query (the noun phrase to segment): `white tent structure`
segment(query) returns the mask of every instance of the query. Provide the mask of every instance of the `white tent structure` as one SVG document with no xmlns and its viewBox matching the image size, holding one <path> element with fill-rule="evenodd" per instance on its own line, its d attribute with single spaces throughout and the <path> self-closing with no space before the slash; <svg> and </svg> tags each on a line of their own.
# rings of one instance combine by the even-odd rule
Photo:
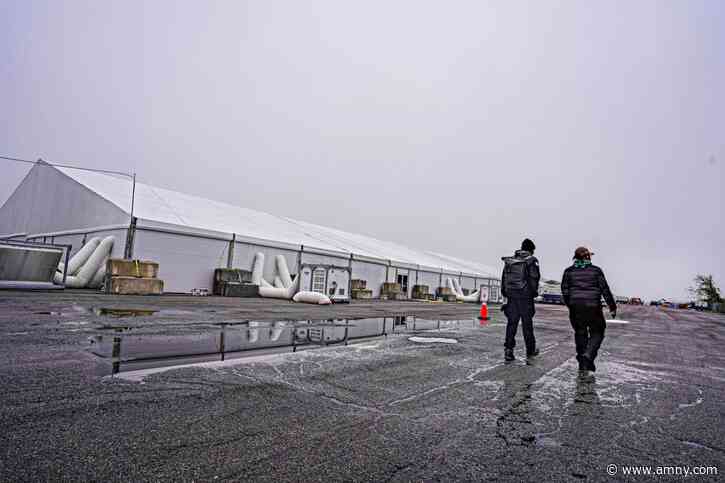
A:
<svg viewBox="0 0 725 483">
<path fill-rule="evenodd" d="M 409 294 L 413 285 L 444 286 L 447 277 L 455 277 L 463 288 L 473 290 L 485 286 L 491 300 L 499 300 L 497 270 L 478 263 L 406 247 L 399 244 L 231 205 L 136 182 L 133 212 L 131 217 L 132 183 L 128 178 L 108 174 L 57 167 L 38 162 L 0 209 L 0 236 L 12 236 L 40 241 L 72 244 L 75 251 L 92 237 L 115 235 L 113 257 L 130 256 L 158 261 L 167 292 L 184 292 L 211 287 L 214 267 L 251 269 L 255 253 L 262 252 L 270 261 L 278 254 L 285 256 L 289 267 L 320 266 L 345 267 L 353 279 L 365 279 L 376 297 L 383 282 L 405 282 Z M 273 280 L 272 266 L 265 268 L 265 277 Z"/>
</svg>

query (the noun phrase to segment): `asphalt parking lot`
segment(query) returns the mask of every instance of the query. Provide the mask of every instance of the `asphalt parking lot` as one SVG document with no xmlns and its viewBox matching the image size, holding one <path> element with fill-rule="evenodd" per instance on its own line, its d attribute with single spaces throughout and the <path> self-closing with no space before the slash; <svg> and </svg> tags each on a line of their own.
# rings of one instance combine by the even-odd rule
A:
<svg viewBox="0 0 725 483">
<path fill-rule="evenodd" d="M 515 363 L 503 363 L 504 321 L 494 306 L 490 322 L 480 324 L 477 305 L 400 302 L 371 302 L 321 307 L 279 301 L 181 297 L 114 297 L 70 291 L 63 293 L 0 293 L 0 418 L 4 432 L 0 444 L 0 481 L 92 480 L 101 481 L 452 481 L 581 481 L 650 480 L 652 476 L 627 476 L 632 467 L 678 467 L 693 480 L 718 481 L 720 475 L 691 476 L 705 466 L 725 472 L 725 384 L 724 317 L 700 312 L 621 306 L 618 322 L 609 324 L 595 374 L 579 375 L 573 355 L 573 336 L 564 307 L 537 306 L 535 329 L 541 356 L 525 362 L 520 331 Z M 166 349 L 173 346 L 182 351 L 218 343 L 222 330 L 226 337 L 220 354 L 202 349 L 195 357 L 174 359 Z M 135 350 L 148 356 L 144 366 L 123 360 L 114 372 L 114 360 L 132 358 Z M 119 353 L 99 355 L 98 343 L 115 340 Z M 296 352 L 283 342 L 301 334 Z M 256 350 L 261 340 L 277 346 Z"/>
</svg>

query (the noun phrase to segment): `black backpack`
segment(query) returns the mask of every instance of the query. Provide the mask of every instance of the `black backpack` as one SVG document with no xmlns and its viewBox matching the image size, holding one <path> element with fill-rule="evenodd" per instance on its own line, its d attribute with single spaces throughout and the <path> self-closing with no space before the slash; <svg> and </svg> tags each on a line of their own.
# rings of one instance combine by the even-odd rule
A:
<svg viewBox="0 0 725 483">
<path fill-rule="evenodd" d="M 504 259 L 505 265 L 504 269 L 505 279 L 505 289 L 507 293 L 522 293 L 528 286 L 528 277 L 527 262 L 530 257 L 522 259 L 513 257 L 508 257 Z"/>
</svg>

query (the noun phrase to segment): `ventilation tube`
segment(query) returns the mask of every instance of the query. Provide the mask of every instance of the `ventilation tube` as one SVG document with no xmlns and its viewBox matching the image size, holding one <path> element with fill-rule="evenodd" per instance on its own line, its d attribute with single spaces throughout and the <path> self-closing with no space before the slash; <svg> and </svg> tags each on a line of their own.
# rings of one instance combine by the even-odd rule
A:
<svg viewBox="0 0 725 483">
<path fill-rule="evenodd" d="M 259 330 L 255 327 L 259 327 L 259 322 L 250 321 L 249 323 L 248 321 L 249 329 L 249 342 L 253 344 L 258 342 L 259 336 Z"/>
<path fill-rule="evenodd" d="M 457 301 L 468 302 L 478 302 L 480 297 L 480 289 L 468 295 L 463 295 L 460 285 L 457 280 L 449 277 L 447 280 L 449 286 L 455 295 Z"/>
<path fill-rule="evenodd" d="M 294 295 L 292 301 L 300 303 L 307 303 L 323 305 L 328 305 L 332 303 L 330 299 L 327 295 L 321 293 L 308 291 L 301 291 Z"/>
<path fill-rule="evenodd" d="M 275 259 L 277 270 L 279 274 L 275 278 L 273 286 L 263 278 L 264 255 L 261 252 L 256 254 L 253 270 L 253 284 L 257 279 L 259 282 L 259 296 L 267 298 L 276 298 L 290 300 L 298 290 L 299 282 L 299 273 L 293 280 L 290 275 L 286 260 L 283 255 L 277 255 Z"/>
<path fill-rule="evenodd" d="M 291 277 L 285 257 L 282 255 L 277 255 L 275 258 L 277 270 L 284 287 L 287 288 L 291 286 L 293 282 Z"/>
<path fill-rule="evenodd" d="M 253 264 L 252 283 L 261 287 L 262 285 L 265 256 L 262 252 L 257 252 L 255 256 Z"/>
<path fill-rule="evenodd" d="M 480 297 L 480 290 L 476 290 L 476 291 L 466 296 L 461 296 L 459 300 L 463 301 L 464 302 L 476 303 L 479 301 Z"/>
<path fill-rule="evenodd" d="M 456 285 L 451 277 L 447 277 L 447 282 L 449 287 L 457 298 L 462 296 L 462 293 L 459 293 L 458 289 Z"/>
<path fill-rule="evenodd" d="M 70 288 L 83 288 L 87 287 L 101 267 L 106 261 L 106 259 L 110 254 L 113 247 L 114 239 L 112 235 L 102 240 L 78 272 L 74 275 L 66 277 L 66 286 Z"/>
<path fill-rule="evenodd" d="M 101 265 L 98 270 L 92 278 L 88 285 L 88 288 L 100 288 L 105 280 L 106 270 L 106 259 Z"/>
<path fill-rule="evenodd" d="M 67 271 L 67 276 L 71 276 L 76 275 L 79 270 L 86 262 L 101 242 L 101 237 L 92 237 L 69 261 Z M 54 282 L 57 284 L 63 284 L 63 272 L 65 267 L 63 263 L 60 263 L 54 277 Z"/>
<path fill-rule="evenodd" d="M 274 342 L 278 341 L 283 331 L 285 326 L 284 322 L 275 322 L 274 324 L 274 328 L 271 330 L 270 335 L 270 340 Z"/>
<path fill-rule="evenodd" d="M 299 279 L 299 276 L 295 276 L 291 286 L 287 288 L 278 288 L 270 286 L 264 279 L 261 279 L 264 285 L 260 285 L 259 290 L 259 296 L 267 298 L 276 298 L 290 300 L 297 291 Z"/>
<path fill-rule="evenodd" d="M 458 296 L 463 296 L 463 292 L 459 281 L 457 278 L 452 278 L 453 283 L 455 287 L 455 290 Z"/>
</svg>

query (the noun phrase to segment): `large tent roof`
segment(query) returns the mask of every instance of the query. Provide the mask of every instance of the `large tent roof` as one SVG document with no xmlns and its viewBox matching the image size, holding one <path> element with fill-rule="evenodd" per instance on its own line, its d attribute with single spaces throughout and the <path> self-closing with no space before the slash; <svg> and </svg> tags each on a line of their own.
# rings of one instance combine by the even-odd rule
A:
<svg viewBox="0 0 725 483">
<path fill-rule="evenodd" d="M 449 271 L 496 277 L 497 270 L 479 263 L 406 247 L 396 243 L 378 240 L 371 237 L 347 232 L 186 194 L 137 182 L 134 200 L 134 215 L 140 219 L 189 228 L 225 233 L 234 233 L 244 236 L 354 254 L 416 265 L 439 268 Z M 100 173 L 63 168 L 57 168 L 63 173 L 125 211 L 130 213 L 131 201 L 131 183 L 129 179 Z"/>
</svg>

